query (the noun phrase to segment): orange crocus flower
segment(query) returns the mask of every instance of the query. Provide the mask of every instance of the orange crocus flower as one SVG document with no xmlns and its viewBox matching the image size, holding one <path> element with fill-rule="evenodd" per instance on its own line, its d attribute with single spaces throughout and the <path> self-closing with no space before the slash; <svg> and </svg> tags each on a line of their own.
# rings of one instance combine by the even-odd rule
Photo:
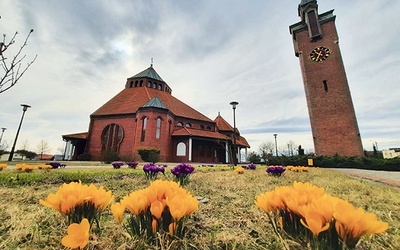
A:
<svg viewBox="0 0 400 250">
<path fill-rule="evenodd" d="M 123 215 L 125 210 L 125 206 L 123 204 L 119 203 L 113 203 L 110 208 L 115 220 L 119 223 L 121 223 L 123 218 Z"/>
<path fill-rule="evenodd" d="M 309 208 L 305 208 L 304 215 L 305 221 L 302 219 L 300 219 L 301 224 L 302 224 L 307 228 L 316 236 L 318 236 L 320 232 L 327 230 L 331 224 L 325 220 L 323 216 L 316 211 L 313 210 Z"/>
<path fill-rule="evenodd" d="M 71 224 L 68 228 L 68 235 L 62 238 L 62 239 L 61 243 L 66 247 L 73 249 L 82 249 L 88 244 L 89 238 L 89 232 L 90 226 L 88 221 L 85 217 L 81 222 L 80 224 L 75 223 Z"/>
<path fill-rule="evenodd" d="M 160 201 L 157 200 L 152 203 L 151 203 L 150 207 L 150 211 L 152 214 L 156 219 L 160 219 L 163 211 L 164 209 L 164 204 Z"/>
</svg>

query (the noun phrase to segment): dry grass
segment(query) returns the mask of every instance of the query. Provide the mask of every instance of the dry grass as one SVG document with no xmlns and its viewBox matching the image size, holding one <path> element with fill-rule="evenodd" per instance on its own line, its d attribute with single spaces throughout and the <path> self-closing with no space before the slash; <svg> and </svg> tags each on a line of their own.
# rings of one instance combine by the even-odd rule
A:
<svg viewBox="0 0 400 250">
<path fill-rule="evenodd" d="M 367 211 L 377 214 L 379 219 L 389 223 L 389 229 L 384 233 L 379 235 L 363 237 L 359 244 L 357 249 L 400 249 L 400 194 L 397 188 L 374 184 L 367 181 L 352 178 L 338 172 L 325 169 L 311 169 L 309 173 L 300 173 L 288 172 L 280 178 L 265 176 L 265 168 L 260 168 L 254 171 L 247 170 L 244 174 L 239 175 L 232 171 L 223 171 L 213 168 L 203 168 L 191 176 L 191 181 L 186 187 L 193 195 L 208 198 L 210 202 L 200 204 L 198 209 L 186 223 L 188 230 L 185 239 L 179 239 L 173 240 L 160 237 L 161 246 L 150 246 L 138 239 L 132 239 L 126 234 L 121 226 L 116 224 L 108 209 L 104 214 L 101 221 L 101 231 L 94 228 L 90 242 L 86 249 L 218 249 L 282 249 L 274 234 L 265 214 L 260 211 L 254 204 L 255 197 L 262 193 L 272 190 L 275 186 L 292 185 L 293 181 L 309 182 L 326 189 L 326 193 L 348 200 L 357 207 L 361 207 Z M 67 226 L 65 220 L 58 212 L 46 207 L 39 205 L 38 200 L 46 198 L 48 194 L 56 192 L 61 183 L 51 184 L 40 182 L 35 184 L 16 186 L 0 186 L 0 196 L 3 200 L 0 204 L 0 249 L 62 249 L 60 241 L 65 234 Z M 104 170 L 89 170 L 93 172 L 99 171 L 102 177 L 96 185 L 102 185 L 108 190 L 112 190 L 117 200 L 134 190 L 146 187 L 148 183 L 141 174 L 125 176 L 117 178 L 104 178 Z M 0 176 L 8 173 L 8 177 L 13 170 L 5 170 L 0 172 Z M 168 174 L 165 179 L 173 179 Z M 23 173 L 28 175 L 40 170 L 36 170 L 32 173 Z"/>
</svg>

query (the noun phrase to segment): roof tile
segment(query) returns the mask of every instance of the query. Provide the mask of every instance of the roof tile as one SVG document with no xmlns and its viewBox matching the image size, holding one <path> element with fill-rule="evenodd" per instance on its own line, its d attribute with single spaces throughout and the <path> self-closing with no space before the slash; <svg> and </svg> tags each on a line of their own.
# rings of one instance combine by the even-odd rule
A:
<svg viewBox="0 0 400 250">
<path fill-rule="evenodd" d="M 145 87 L 138 87 L 136 88 L 126 88 L 119 93 L 94 112 L 92 116 L 112 115 L 129 114 L 135 114 L 139 108 L 143 106 L 147 103 L 156 95 L 158 99 L 162 102 L 167 109 L 177 116 L 210 122 L 214 122 L 212 120 L 196 110 L 174 97 L 170 94 L 166 92 L 151 88 Z"/>
</svg>

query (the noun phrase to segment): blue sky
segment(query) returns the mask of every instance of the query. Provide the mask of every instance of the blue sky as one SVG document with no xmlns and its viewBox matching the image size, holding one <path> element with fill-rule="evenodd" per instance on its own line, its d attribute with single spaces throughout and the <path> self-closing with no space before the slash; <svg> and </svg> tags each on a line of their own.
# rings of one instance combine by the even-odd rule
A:
<svg viewBox="0 0 400 250">
<path fill-rule="evenodd" d="M 278 133 L 278 146 L 282 152 L 290 140 L 310 151 L 314 150 L 305 96 L 298 58 L 294 56 L 293 44 L 289 32 L 289 25 L 298 22 L 297 9 L 300 0 L 265 1 L 261 0 L 248 1 L 208 0 L 155 1 L 147 0 L 124 1 L 99 0 L 78 1 L 2 0 L 0 4 L 0 32 L 8 37 L 18 30 L 17 47 L 31 28 L 35 29 L 26 51 L 27 59 L 39 55 L 37 60 L 16 86 L 0 95 L 0 127 L 7 127 L 3 139 L 11 148 L 22 113 L 21 102 L 33 106 L 26 113 L 16 148 L 27 142 L 31 150 L 35 150 L 42 139 L 50 144 L 52 154 L 57 152 L 65 146 L 60 135 L 88 131 L 89 115 L 124 88 L 126 79 L 149 67 L 151 58 L 154 58 L 154 68 L 172 89 L 173 95 L 212 119 L 220 113 L 229 123 L 234 124 L 230 101 L 239 101 L 236 113 L 236 122 L 241 134 L 248 139 L 252 151 L 256 151 L 262 142 L 273 141 L 273 134 Z M 334 9 L 341 50 L 351 91 L 364 148 L 370 151 L 375 141 L 379 148 L 400 147 L 400 97 L 398 73 L 400 69 L 400 38 L 398 34 L 400 27 L 400 1 L 384 0 L 379 1 L 345 0 L 333 1 L 319 0 L 319 13 Z"/>
</svg>

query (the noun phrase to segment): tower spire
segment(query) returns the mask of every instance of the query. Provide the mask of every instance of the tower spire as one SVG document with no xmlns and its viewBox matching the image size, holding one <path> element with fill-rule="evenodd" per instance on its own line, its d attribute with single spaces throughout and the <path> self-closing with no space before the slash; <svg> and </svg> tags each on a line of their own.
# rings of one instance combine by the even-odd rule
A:
<svg viewBox="0 0 400 250">
<path fill-rule="evenodd" d="M 318 5 L 316 0 L 302 0 L 298 6 L 298 14 L 301 19 L 301 21 L 307 25 L 310 39 L 313 40 L 319 39 L 321 37 L 322 33 L 319 20 L 318 13 Z"/>
<path fill-rule="evenodd" d="M 153 58 L 151 58 L 151 68 L 153 65 Z"/>
</svg>

